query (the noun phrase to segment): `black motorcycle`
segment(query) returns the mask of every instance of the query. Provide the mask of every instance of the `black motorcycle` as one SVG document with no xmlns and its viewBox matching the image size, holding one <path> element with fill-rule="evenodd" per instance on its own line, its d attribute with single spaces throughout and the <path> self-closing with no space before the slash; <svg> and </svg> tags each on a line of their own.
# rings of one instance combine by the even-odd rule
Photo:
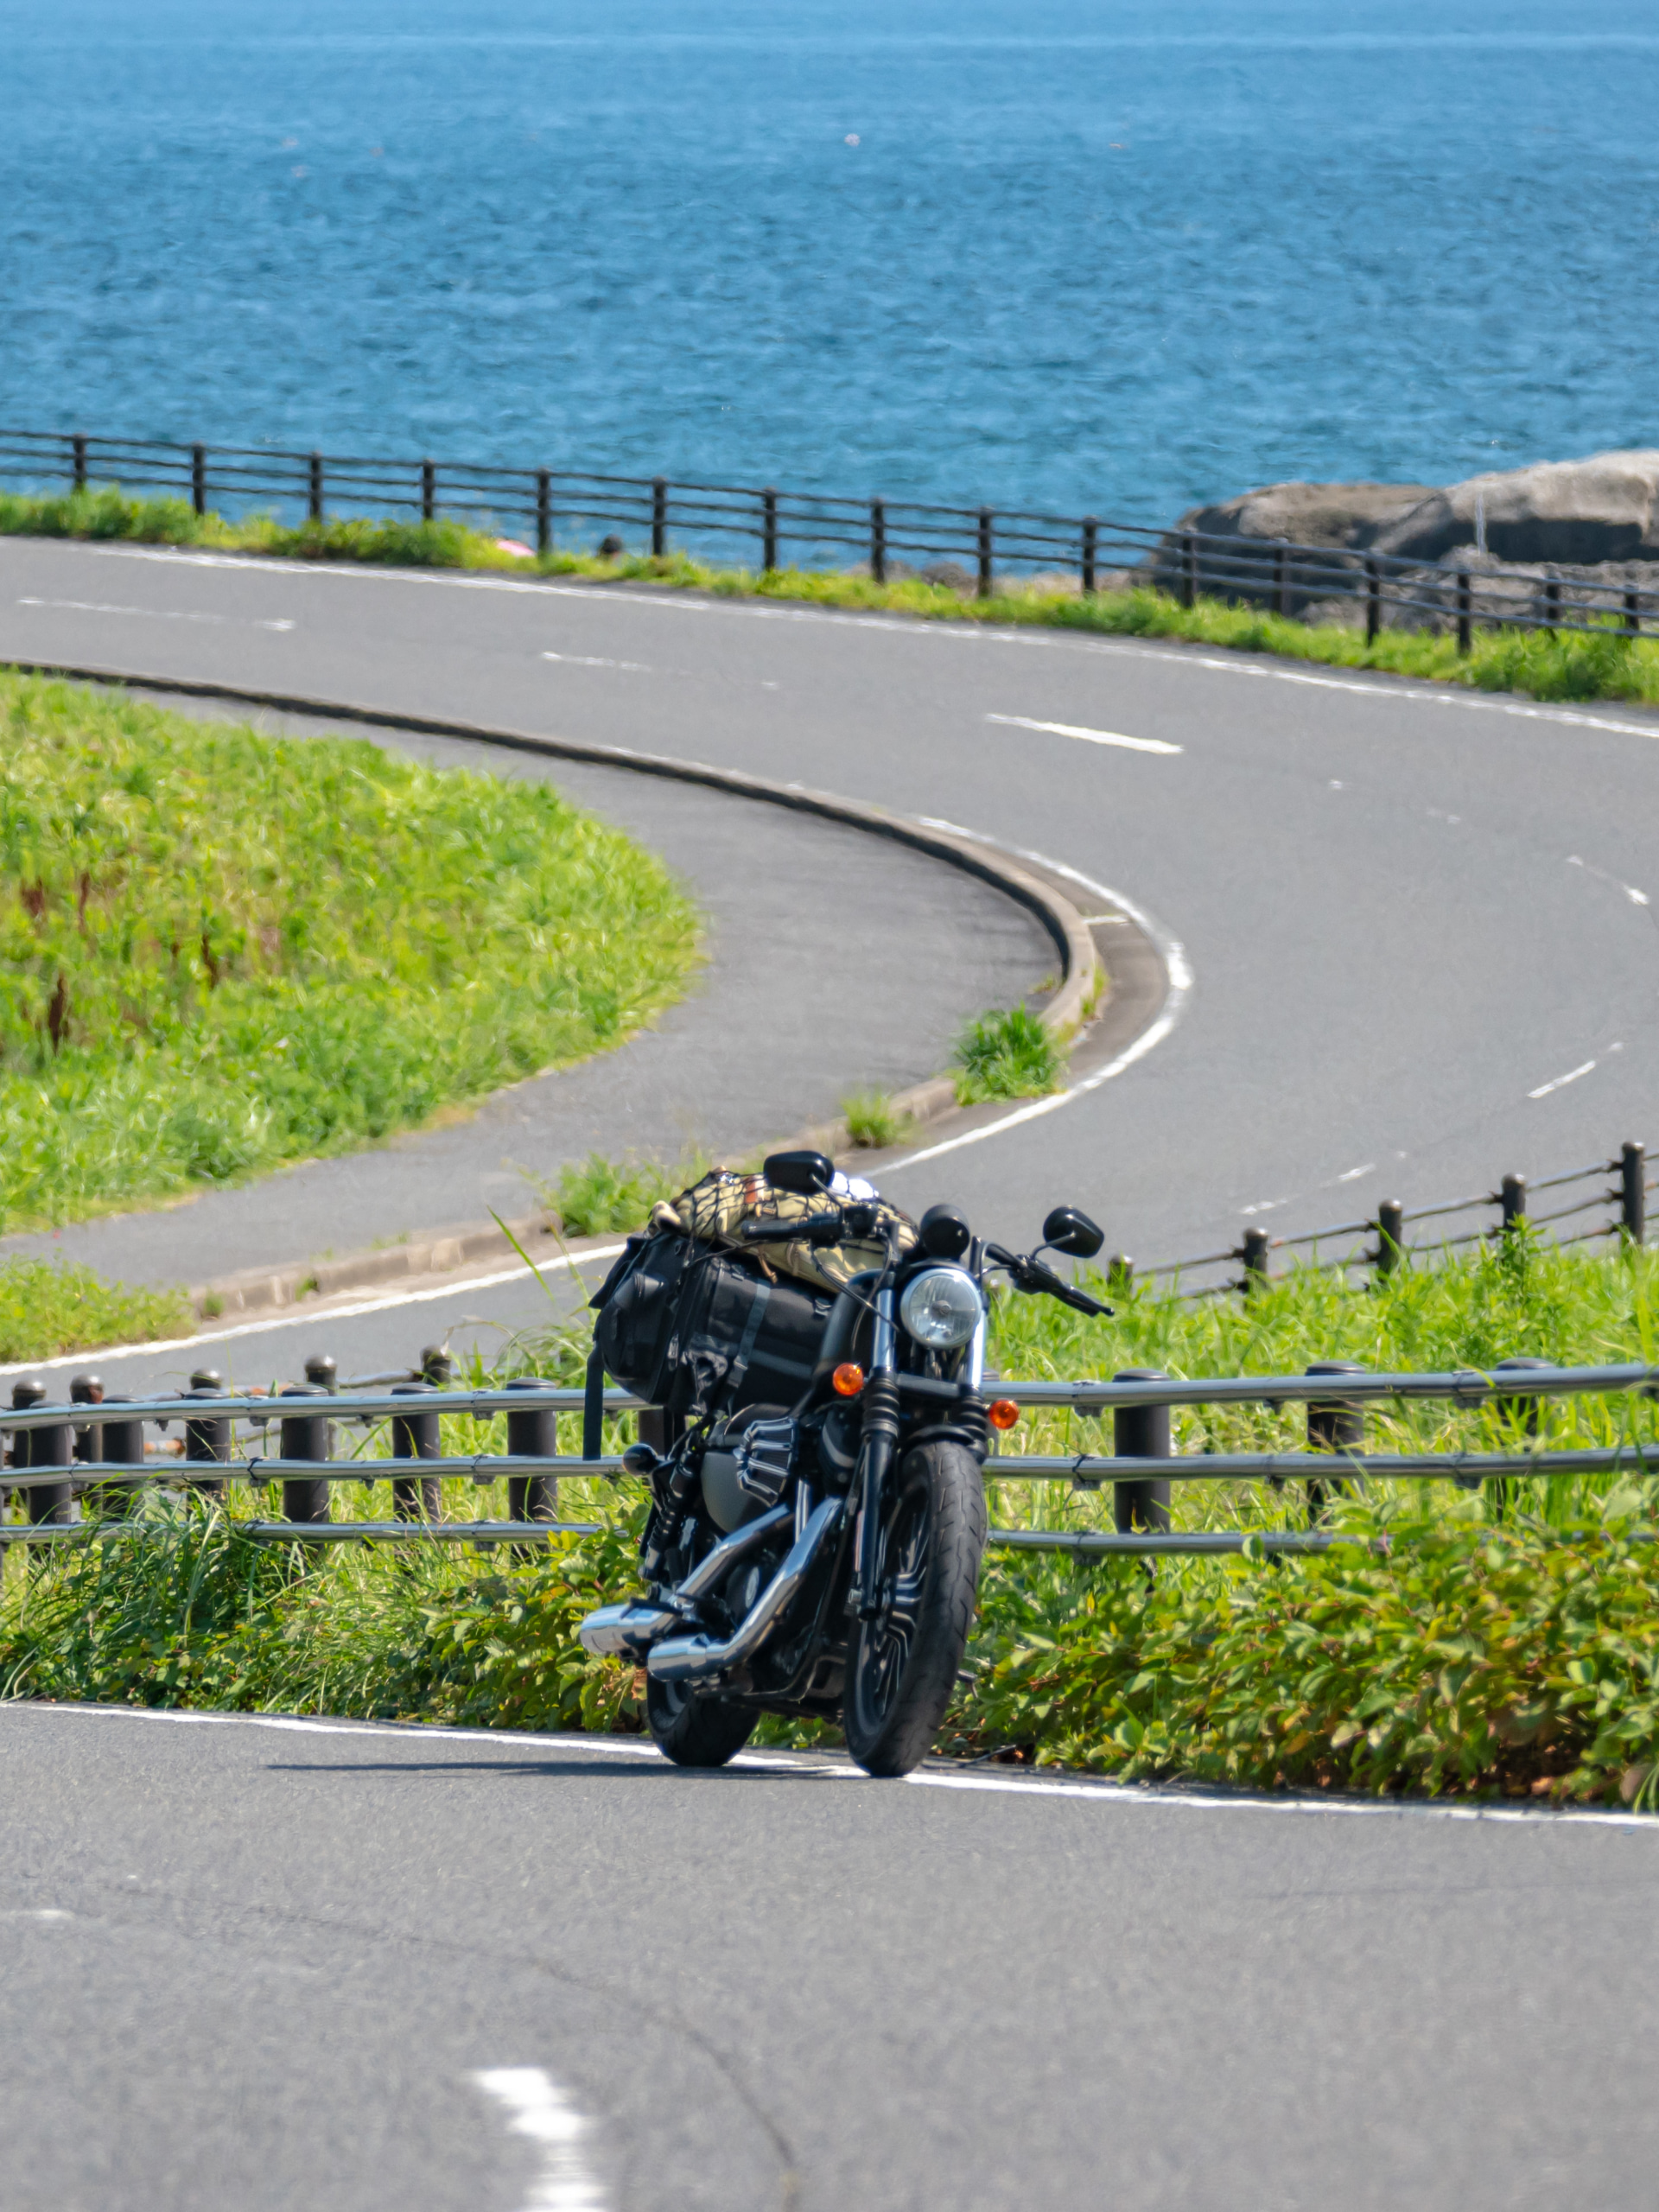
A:
<svg viewBox="0 0 1659 2212">
<path fill-rule="evenodd" d="M 947 1711 L 969 1633 L 987 1525 L 982 1479 L 990 1426 L 1011 1426 L 1016 1408 L 982 1395 L 988 1274 L 1094 1316 L 1110 1312 L 1044 1264 L 1043 1249 L 1089 1260 L 1101 1249 L 1103 1232 L 1074 1208 L 1051 1212 L 1038 1253 L 1020 1255 L 976 1238 L 958 1209 L 936 1205 L 913 1230 L 891 1210 L 847 1190 L 821 1153 L 774 1154 L 765 1162 L 765 1186 L 815 1202 L 784 1218 L 748 1217 L 721 1243 L 669 1230 L 634 1240 L 599 1294 L 595 1364 L 652 1402 L 622 1466 L 652 1486 L 652 1507 L 639 1549 L 645 1596 L 593 1612 L 579 1631 L 590 1653 L 631 1656 L 645 1667 L 647 1722 L 661 1751 L 681 1765 L 717 1768 L 736 1754 L 766 1711 L 841 1722 L 852 1757 L 872 1775 L 902 1776 L 924 1758 Z M 768 1245 L 819 1250 L 872 1242 L 886 1259 L 824 1293 L 766 1266 Z"/>
</svg>

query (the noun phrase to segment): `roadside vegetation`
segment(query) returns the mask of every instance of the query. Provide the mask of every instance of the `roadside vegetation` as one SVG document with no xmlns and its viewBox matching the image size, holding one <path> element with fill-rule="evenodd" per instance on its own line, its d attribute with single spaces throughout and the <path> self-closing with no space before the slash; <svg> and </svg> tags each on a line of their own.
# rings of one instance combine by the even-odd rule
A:
<svg viewBox="0 0 1659 2212">
<path fill-rule="evenodd" d="M 1627 639 L 1613 628 L 1572 635 L 1516 629 L 1479 630 L 1470 655 L 1459 655 L 1453 637 L 1410 630 L 1384 630 L 1369 645 L 1362 631 L 1333 625 L 1312 626 L 1256 609 L 1204 598 L 1189 609 L 1167 594 L 1142 588 L 1086 595 L 1039 577 L 1028 584 L 1011 580 L 984 600 L 914 576 L 881 585 L 859 574 L 788 569 L 765 573 L 712 566 L 683 555 L 596 556 L 560 550 L 541 556 L 505 551 L 494 536 L 446 518 L 426 522 L 351 518 L 287 524 L 257 515 L 231 522 L 212 512 L 199 518 L 183 500 L 128 499 L 113 486 L 45 499 L 0 493 L 0 533 L 130 540 L 254 551 L 269 556 L 562 575 L 860 609 L 882 609 L 933 620 L 1057 626 L 1105 634 L 1167 639 L 1339 667 L 1380 671 L 1549 700 L 1625 700 L 1659 704 L 1659 640 Z"/>
<path fill-rule="evenodd" d="M 194 1311 L 181 1289 L 133 1287 L 104 1278 L 88 1268 L 29 1258 L 0 1261 L 0 1363 L 15 1364 L 124 1344 L 188 1337 L 199 1326 Z"/>
<path fill-rule="evenodd" d="M 1135 1780 L 1182 1776 L 1239 1785 L 1654 1806 L 1659 1741 L 1659 1477 L 1562 1478 L 1468 1493 L 1440 1480 L 1334 1494 L 1330 1524 L 1349 1541 L 1313 1557 L 1091 1561 L 994 1549 L 988 1554 L 971 1669 L 940 1747 L 961 1755 L 1071 1766 Z M 582 1653 L 574 1630 L 591 1605 L 631 1589 L 641 1504 L 606 1484 L 563 1484 L 563 1515 L 604 1524 L 533 1560 L 425 1547 L 300 1556 L 261 1550 L 237 1533 L 241 1516 L 271 1504 L 233 1492 L 231 1516 L 152 1491 L 142 1508 L 149 1543 L 107 1526 L 99 1542 L 8 1573 L 0 1609 L 0 1694 L 388 1716 L 512 1727 L 640 1728 L 640 1677 Z M 1305 1270 L 1243 1301 L 1119 1295 L 1114 1320 L 1086 1320 L 1043 1300 L 1001 1300 L 993 1362 L 1004 1375 L 1076 1376 L 1147 1364 L 1177 1374 L 1298 1372 L 1316 1357 L 1348 1357 L 1373 1368 L 1484 1368 L 1522 1351 L 1572 1363 L 1651 1357 L 1659 1261 L 1642 1251 L 1589 1259 L 1536 1245 L 1525 1233 L 1496 1249 L 1363 1287 Z M 1303 1526 L 1306 1499 L 1241 1484 L 1177 1484 L 1178 1528 Z M 1491 1449 L 1516 1434 L 1503 1414 L 1427 1405 L 1370 1415 L 1373 1450 L 1451 1441 Z M 1294 1446 L 1304 1416 L 1254 1406 L 1177 1411 L 1177 1452 Z M 1109 1527 L 1111 1495 L 1013 1482 L 990 1486 L 994 1526 Z M 1542 1438 L 1557 1446 L 1618 1438 L 1659 1447 L 1647 1402 L 1586 1399 L 1546 1407 Z M 1009 1448 L 1064 1453 L 1109 1449 L 1106 1423 L 1055 1410 L 1026 1416 Z M 505 1348 L 495 1370 L 579 1380 L 585 1344 L 564 1327 Z M 455 1519 L 504 1514 L 505 1496 L 452 1484 L 444 1508 Z M 387 1514 L 385 1486 L 335 1492 L 340 1518 Z M 457 1419 L 446 1449 L 503 1448 L 496 1429 Z M 806 1741 L 801 1731 L 767 1722 L 761 1740 Z M 388 1448 L 377 1431 L 353 1448 L 372 1459 Z"/>
<path fill-rule="evenodd" d="M 957 1096 L 960 1105 L 1045 1094 L 1058 1090 L 1065 1070 L 1065 1051 L 1037 1014 L 1023 1006 L 1006 1011 L 992 1011 L 976 1018 L 965 1027 L 955 1046 Z"/>
<path fill-rule="evenodd" d="M 287 1161 L 368 1145 L 524 1077 L 620 1044 L 681 993 L 698 958 L 697 915 L 658 861 L 540 783 L 429 769 L 359 739 L 291 740 L 187 719 L 118 695 L 0 675 L 0 1228 L 55 1224 L 264 1173 Z"/>
</svg>

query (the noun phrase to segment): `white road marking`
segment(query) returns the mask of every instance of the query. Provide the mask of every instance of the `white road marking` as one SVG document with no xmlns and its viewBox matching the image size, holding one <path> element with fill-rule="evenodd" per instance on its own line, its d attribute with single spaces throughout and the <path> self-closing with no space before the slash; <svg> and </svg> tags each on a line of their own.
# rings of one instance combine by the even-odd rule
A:
<svg viewBox="0 0 1659 2212">
<path fill-rule="evenodd" d="M 263 1320 L 252 1321 L 179 1338 L 95 1347 L 108 1360 L 153 1354 L 219 1342 L 324 1320 L 340 1320 L 448 1297 L 527 1277 L 534 1270 L 521 1262 L 510 1268 L 422 1290 L 399 1292 L 342 1306 L 324 1308 L 316 1303 Z M 566 1254 L 536 1263 L 543 1273 L 556 1272 L 588 1261 L 613 1258 L 625 1249 L 621 1242 L 577 1254 Z M 48 1370 L 86 1363 L 92 1351 L 86 1350 L 46 1360 L 0 1366 L 0 1375 Z"/>
<path fill-rule="evenodd" d="M 1529 1099 L 1540 1099 L 1574 1082 L 1594 1070 L 1599 1062 L 1592 1058 L 1575 1069 L 1531 1090 L 1527 1094 Z"/>
<path fill-rule="evenodd" d="M 1156 754 L 1176 755 L 1185 751 L 1181 745 L 1018 715 L 990 713 L 984 717 L 989 722 L 1057 734 L 1084 741 Z"/>
<path fill-rule="evenodd" d="M 1344 1172 L 1336 1178 L 1338 1183 L 1344 1184 L 1357 1179 L 1375 1171 L 1376 1163 L 1366 1163 Z"/>
<path fill-rule="evenodd" d="M 163 610 L 69 600 L 26 596 L 16 601 L 19 606 L 99 613 L 103 614 L 241 626 L 251 626 L 275 632 L 291 632 L 296 626 L 294 620 L 241 618 L 200 611 Z"/>
<path fill-rule="evenodd" d="M 1183 1015 L 1196 981 L 1182 943 L 1132 900 L 1072 868 L 1031 849 L 1004 846 L 982 834 L 941 818 L 922 817 L 923 826 L 939 829 L 1028 861 L 1082 887 L 1093 897 L 1113 905 L 1151 938 L 1166 967 L 1166 988 L 1163 1006 L 1153 1022 L 1114 1059 L 1065 1090 L 1038 1099 L 977 1129 L 910 1154 L 882 1170 L 883 1177 L 986 1140 L 1052 1112 L 1109 1082 L 1151 1052 L 1170 1035 Z"/>
<path fill-rule="evenodd" d="M 524 2212 L 601 2212 L 605 2199 L 580 2150 L 588 2123 L 543 2069 L 531 2066 L 475 2070 L 471 2078 L 508 2108 L 512 2132 L 531 2138 L 543 2147 L 543 2171 L 525 2202 Z"/>
<path fill-rule="evenodd" d="M 863 615 L 820 607 L 762 605 L 752 601 L 702 599 L 664 590 L 632 592 L 613 587 L 555 584 L 492 575 L 431 574 L 410 570 L 195 552 L 178 548 L 98 544 L 79 550 L 102 557 L 146 559 L 200 567 L 324 577 L 334 581 L 570 596 L 594 604 L 728 614 L 741 619 L 806 621 L 879 630 L 891 637 L 970 645 L 997 645 L 1163 663 L 1258 680 L 1291 683 L 1389 702 L 1468 710 L 1659 740 L 1659 715 L 1647 725 L 1474 694 L 1452 686 L 1408 688 L 1409 679 L 1380 682 L 1312 672 L 1237 652 L 1224 655 L 1153 646 L 1141 642 L 1085 637 L 1041 628 L 1005 630 L 964 623 L 938 623 L 890 615 Z"/>
<path fill-rule="evenodd" d="M 1588 874 L 1622 890 L 1631 903 L 1646 907 L 1651 903 L 1647 893 L 1605 871 L 1586 861 L 1579 855 L 1568 855 L 1566 864 L 1581 868 Z"/>
<path fill-rule="evenodd" d="M 1087 1778 L 1050 1780 L 1039 1775 L 995 1776 L 981 1770 L 953 1773 L 935 1767 L 920 1769 L 903 1778 L 911 1786 L 969 1792 L 1022 1795 L 1032 1800 L 1076 1800 L 1113 1808 L 1147 1806 L 1183 1811 L 1258 1812 L 1313 1816 L 1411 1819 L 1543 1827 L 1608 1827 L 1639 1830 L 1659 1839 L 1659 1816 L 1637 1813 L 1388 1798 L 1378 1801 L 1211 1791 Z M 0 1708 L 0 1722 L 36 1715 L 121 1720 L 131 1723 L 259 1728 L 288 1732 L 488 1745 L 657 1763 L 672 1771 L 654 1744 L 644 1738 L 507 1730 L 472 1730 L 417 1723 L 397 1725 L 272 1715 L 88 1705 L 54 1705 L 19 1700 Z M 870 1780 L 849 1762 L 805 1763 L 791 1755 L 744 1752 L 733 1764 L 814 1782 L 832 1777 L 858 1783 Z"/>
<path fill-rule="evenodd" d="M 626 660 L 563 653 L 544 650 L 540 656 L 545 661 L 569 664 L 639 672 L 655 672 L 649 665 Z"/>
</svg>

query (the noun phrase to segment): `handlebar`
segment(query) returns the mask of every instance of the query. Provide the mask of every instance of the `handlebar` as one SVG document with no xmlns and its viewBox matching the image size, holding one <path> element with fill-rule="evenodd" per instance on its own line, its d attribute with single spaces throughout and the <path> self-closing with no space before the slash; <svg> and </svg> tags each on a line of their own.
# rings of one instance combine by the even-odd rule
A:
<svg viewBox="0 0 1659 2212">
<path fill-rule="evenodd" d="M 1005 1268 L 1015 1287 L 1024 1293 L 1048 1294 L 1073 1311 L 1091 1317 L 1112 1317 L 1114 1309 L 1065 1282 L 1035 1255 L 1015 1255 L 995 1244 L 987 1246 L 987 1256 Z"/>
<path fill-rule="evenodd" d="M 816 1246 L 834 1244 L 841 1241 L 843 1223 L 838 1214 L 826 1214 L 788 1222 L 746 1219 L 739 1231 L 741 1240 L 747 1243 L 774 1243 L 805 1241 Z"/>
</svg>

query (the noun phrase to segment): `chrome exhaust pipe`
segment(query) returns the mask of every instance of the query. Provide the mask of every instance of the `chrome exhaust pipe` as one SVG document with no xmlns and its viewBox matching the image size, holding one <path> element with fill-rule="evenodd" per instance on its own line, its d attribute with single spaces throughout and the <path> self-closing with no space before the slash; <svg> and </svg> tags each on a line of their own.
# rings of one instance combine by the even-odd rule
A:
<svg viewBox="0 0 1659 2212">
<path fill-rule="evenodd" d="M 651 1647 L 674 1629 L 686 1626 L 685 1611 L 638 1599 L 600 1608 L 583 1620 L 578 1630 L 579 1642 L 592 1656 L 629 1656 L 642 1661 Z M 712 1549 L 674 1592 L 678 1605 L 688 1605 L 706 1595 L 736 1562 L 790 1519 L 791 1508 L 780 1505 L 744 1526 Z"/>
<path fill-rule="evenodd" d="M 825 1539 L 840 1520 L 844 1501 L 831 1497 L 815 1510 L 772 1580 L 729 1638 L 721 1643 L 707 1636 L 680 1637 L 653 1644 L 645 1662 L 652 1678 L 683 1683 L 704 1681 L 747 1662 L 755 1656 L 794 1600 L 817 1560 Z"/>
</svg>

